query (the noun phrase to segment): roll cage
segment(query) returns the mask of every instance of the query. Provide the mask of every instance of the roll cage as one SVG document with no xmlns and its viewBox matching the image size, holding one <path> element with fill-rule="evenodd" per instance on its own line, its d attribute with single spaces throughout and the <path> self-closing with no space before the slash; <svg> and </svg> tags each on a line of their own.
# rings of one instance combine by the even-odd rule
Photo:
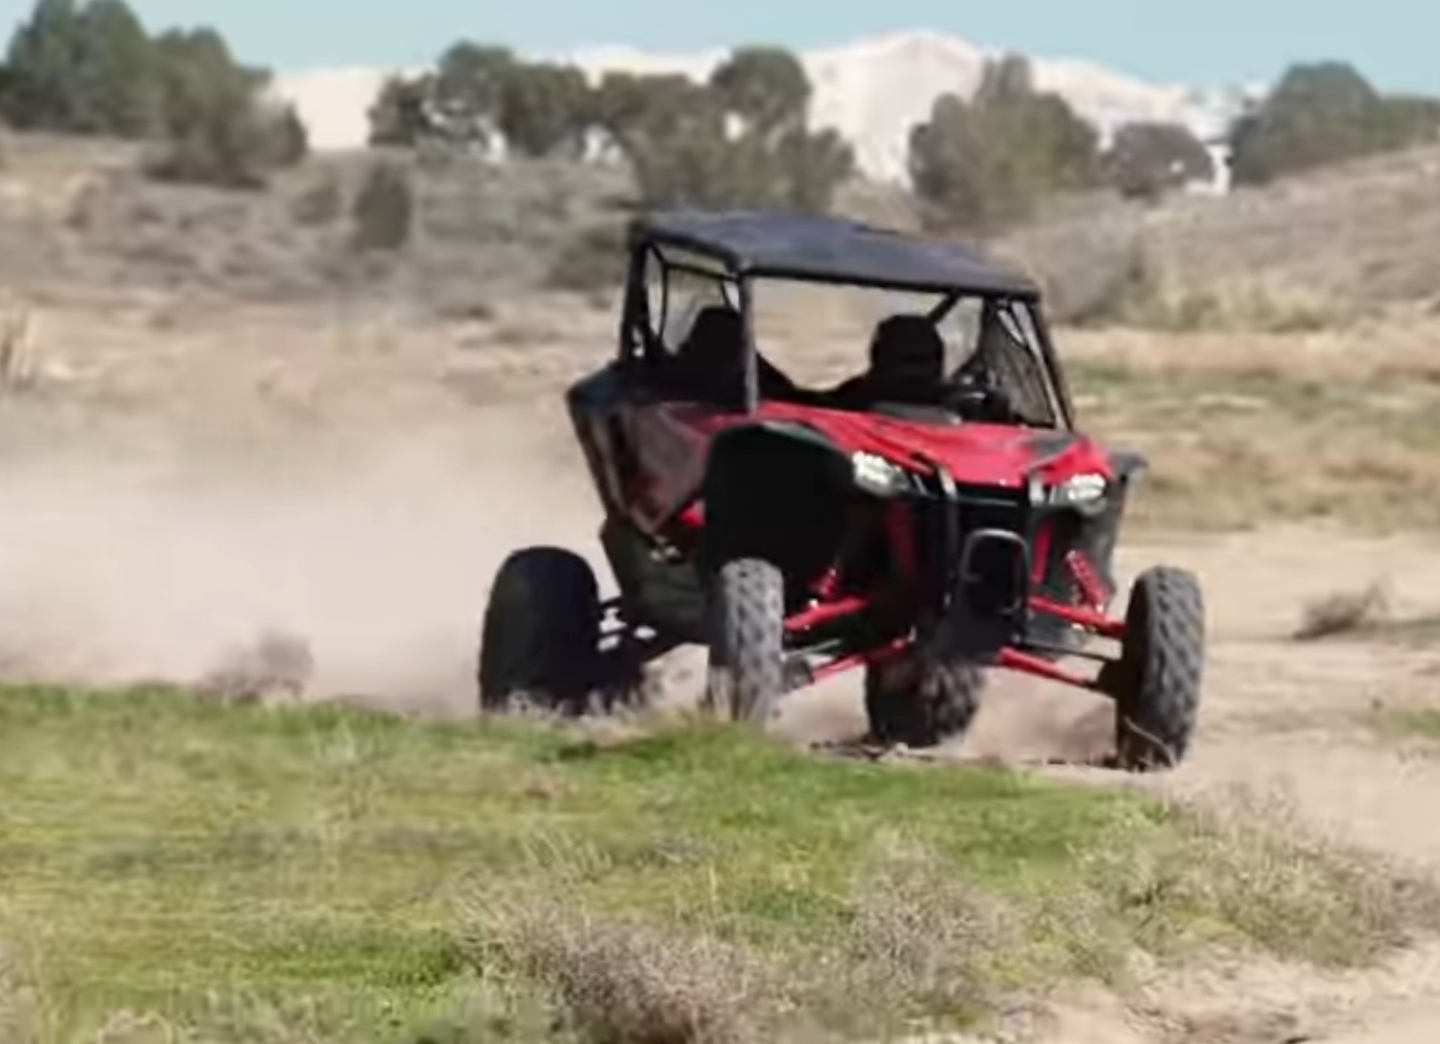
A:
<svg viewBox="0 0 1440 1044">
<path fill-rule="evenodd" d="M 672 277 L 678 273 L 711 281 L 720 292 L 722 302 L 740 314 L 743 380 L 731 408 L 753 414 L 762 400 L 760 362 L 755 329 L 754 287 L 758 281 L 780 281 L 932 295 L 939 299 L 924 315 L 938 327 L 963 300 L 981 299 L 982 323 L 1001 323 L 1012 342 L 1030 354 L 1050 412 L 1042 426 L 1068 431 L 1075 428 L 1073 400 L 1055 351 L 1037 287 L 1000 269 L 990 268 L 971 255 L 962 255 L 983 277 L 964 279 L 933 265 L 933 270 L 912 264 L 911 271 L 894 276 L 841 261 L 828 265 L 785 264 L 785 258 L 767 258 L 762 247 L 745 256 L 717 236 L 714 240 L 669 228 L 662 220 L 633 222 L 629 235 L 627 273 L 620 327 L 619 357 L 622 364 L 661 363 L 671 350 L 662 336 L 673 310 Z M 912 249 L 923 259 L 927 242 L 830 219 L 807 219 L 829 234 L 850 229 L 858 236 L 889 235 L 891 251 Z M 794 222 L 791 216 L 747 215 L 752 233 L 769 221 Z M 652 273 L 659 281 L 652 294 Z"/>
</svg>

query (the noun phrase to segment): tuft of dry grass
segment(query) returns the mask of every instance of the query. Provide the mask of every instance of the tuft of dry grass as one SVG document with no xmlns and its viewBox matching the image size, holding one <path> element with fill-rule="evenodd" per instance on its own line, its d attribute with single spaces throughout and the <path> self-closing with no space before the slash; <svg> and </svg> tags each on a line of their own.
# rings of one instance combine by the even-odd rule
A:
<svg viewBox="0 0 1440 1044">
<path fill-rule="evenodd" d="M 480 967 L 502 966 L 543 986 L 558 1003 L 566 1027 L 590 1044 L 746 1044 L 772 1039 L 794 1005 L 780 972 L 745 948 L 703 932 L 686 933 L 630 918 L 597 918 L 558 903 L 554 898 L 507 904 L 482 903 L 472 911 L 467 932 L 475 960 Z"/>
<path fill-rule="evenodd" d="M 1293 634 L 1294 639 L 1301 641 L 1312 641 L 1335 636 L 1372 630 L 1385 619 L 1388 612 L 1389 598 L 1384 584 L 1377 581 L 1360 590 L 1332 592 L 1305 605 L 1301 621 Z"/>
<path fill-rule="evenodd" d="M 1166 809 L 1175 828 L 1164 843 L 1148 848 L 1138 856 L 1118 858 L 1105 848 L 1089 864 L 1089 877 L 1115 913 L 1131 923 L 1136 944 L 1160 956 L 1181 954 L 1196 943 L 1233 943 L 1287 960 L 1330 968 L 1360 967 L 1423 936 L 1440 932 L 1440 889 L 1429 878 L 1374 855 L 1302 829 L 1284 802 L 1263 802 L 1245 793 L 1228 802 L 1171 800 Z"/>
<path fill-rule="evenodd" d="M 39 1038 L 40 1016 L 37 993 L 22 953 L 13 946 L 0 942 L 0 1044 L 32 1044 Z"/>
<path fill-rule="evenodd" d="M 902 846 L 887 852 L 857 886 L 850 956 L 863 977 L 898 997 L 915 1000 L 925 1009 L 962 1011 L 975 1008 L 987 1001 L 1005 955 L 1018 951 L 1023 937 L 1023 919 L 1007 902 L 972 885 L 934 851 L 918 846 Z"/>
<path fill-rule="evenodd" d="M 32 387 L 38 376 L 37 370 L 36 347 L 32 311 L 22 302 L 7 295 L 0 299 L 0 395 L 21 392 Z"/>
</svg>

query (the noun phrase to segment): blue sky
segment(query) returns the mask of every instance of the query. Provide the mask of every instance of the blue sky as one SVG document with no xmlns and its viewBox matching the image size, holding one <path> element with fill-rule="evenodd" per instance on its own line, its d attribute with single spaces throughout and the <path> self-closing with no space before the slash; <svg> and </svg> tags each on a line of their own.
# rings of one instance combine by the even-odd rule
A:
<svg viewBox="0 0 1440 1044">
<path fill-rule="evenodd" d="M 561 49 L 595 43 L 625 43 L 649 49 L 685 50 L 750 41 L 778 42 L 797 48 L 838 43 L 876 32 L 922 27 L 956 32 L 980 44 L 1009 47 L 1046 55 L 1090 58 L 1146 78 L 1210 85 L 1270 79 L 1293 60 L 1331 57 L 1349 59 L 1380 87 L 1440 93 L 1440 4 L 1423 0 L 1151 0 L 723 0 L 534 0 L 487 4 L 450 0 L 130 0 L 150 26 L 206 22 L 221 28 L 244 59 L 283 70 L 325 65 L 425 62 L 447 43 L 462 36 L 507 43 L 520 49 Z M 32 0 L 0 0 L 0 26 L 14 23 L 28 11 Z"/>
</svg>

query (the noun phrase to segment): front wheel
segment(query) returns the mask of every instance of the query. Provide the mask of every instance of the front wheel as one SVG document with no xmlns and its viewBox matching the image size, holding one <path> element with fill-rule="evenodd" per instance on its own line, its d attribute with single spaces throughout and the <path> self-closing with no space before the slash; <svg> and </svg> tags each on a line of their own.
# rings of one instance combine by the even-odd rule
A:
<svg viewBox="0 0 1440 1044">
<path fill-rule="evenodd" d="M 1162 565 L 1143 572 L 1133 584 L 1127 610 L 1125 635 L 1120 659 L 1108 670 L 1104 686 L 1116 702 L 1117 761 L 1122 769 L 1141 772 L 1176 767 L 1187 755 L 1196 721 L 1202 681 L 1205 643 L 1204 601 L 1197 578 L 1187 571 Z"/>
<path fill-rule="evenodd" d="M 734 720 L 763 724 L 770 718 L 784 689 L 784 581 L 780 570 L 771 563 L 756 559 L 739 559 L 725 563 L 717 572 L 710 598 L 710 631 L 706 705 L 727 714 Z"/>
</svg>

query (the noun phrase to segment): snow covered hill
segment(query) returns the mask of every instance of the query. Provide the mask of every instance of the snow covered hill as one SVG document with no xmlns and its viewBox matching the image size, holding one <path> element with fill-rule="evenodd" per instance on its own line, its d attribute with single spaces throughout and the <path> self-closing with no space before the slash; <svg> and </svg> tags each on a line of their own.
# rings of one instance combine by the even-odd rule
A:
<svg viewBox="0 0 1440 1044">
<path fill-rule="evenodd" d="M 936 96 L 948 91 L 968 96 L 978 85 L 985 60 L 999 54 L 950 34 L 920 30 L 863 39 L 850 44 L 800 54 L 815 89 L 811 116 L 816 125 L 835 128 L 855 147 L 859 164 L 869 176 L 886 181 L 904 178 L 906 147 L 910 126 L 926 117 Z M 1188 125 L 1204 138 L 1219 134 L 1238 109 L 1244 95 L 1238 90 L 1197 90 L 1186 86 L 1147 83 L 1084 60 L 1033 58 L 1037 88 L 1059 92 L 1083 116 L 1106 133 L 1123 122 L 1139 119 L 1173 121 Z M 368 107 L 389 70 L 355 67 L 278 75 L 276 92 L 296 105 L 317 149 L 355 148 L 365 143 Z M 609 70 L 682 73 L 701 79 L 726 56 L 728 48 L 685 54 L 653 54 L 621 46 L 600 46 L 542 57 L 573 62 L 593 77 Z"/>
</svg>

